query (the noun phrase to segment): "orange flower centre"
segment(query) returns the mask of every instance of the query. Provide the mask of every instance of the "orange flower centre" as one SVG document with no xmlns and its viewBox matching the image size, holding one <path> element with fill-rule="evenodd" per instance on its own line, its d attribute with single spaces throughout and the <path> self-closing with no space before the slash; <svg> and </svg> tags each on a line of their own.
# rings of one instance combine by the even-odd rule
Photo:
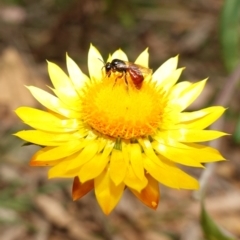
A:
<svg viewBox="0 0 240 240">
<path fill-rule="evenodd" d="M 82 110 L 83 116 L 83 120 L 95 130 L 102 134 L 116 138 L 128 139 L 151 135 L 155 133 L 157 129 L 161 124 L 164 106 L 166 105 L 160 92 L 152 82 L 144 82 L 140 90 L 131 85 L 126 85 L 124 78 L 118 79 L 116 81 L 116 76 L 102 78 L 104 79 L 99 82 L 92 82 L 88 87 L 82 99 L 83 106 Z"/>
</svg>

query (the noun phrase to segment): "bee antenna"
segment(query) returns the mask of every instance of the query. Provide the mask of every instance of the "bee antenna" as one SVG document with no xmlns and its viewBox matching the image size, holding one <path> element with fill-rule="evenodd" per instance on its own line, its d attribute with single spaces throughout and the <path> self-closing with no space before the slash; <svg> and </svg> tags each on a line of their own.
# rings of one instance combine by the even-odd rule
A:
<svg viewBox="0 0 240 240">
<path fill-rule="evenodd" d="M 98 58 L 101 62 L 105 64 L 105 63 L 102 59 Z"/>
<path fill-rule="evenodd" d="M 98 58 L 104 65 L 102 68 L 103 69 L 106 65 L 106 64 L 102 59 Z"/>
</svg>

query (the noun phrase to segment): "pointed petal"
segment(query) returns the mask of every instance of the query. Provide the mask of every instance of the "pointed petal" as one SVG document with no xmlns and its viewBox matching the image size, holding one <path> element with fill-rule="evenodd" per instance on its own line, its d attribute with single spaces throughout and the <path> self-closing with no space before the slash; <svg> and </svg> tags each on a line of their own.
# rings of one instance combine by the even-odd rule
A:
<svg viewBox="0 0 240 240">
<path fill-rule="evenodd" d="M 63 100 L 67 98 L 64 98 L 64 96 L 67 96 L 68 103 L 70 103 L 76 101 L 79 97 L 72 84 L 69 78 L 60 67 L 53 63 L 49 62 L 48 63 L 48 69 L 49 75 L 54 87 L 60 95 L 59 97 Z M 63 95 L 63 99 L 62 97 Z"/>
<path fill-rule="evenodd" d="M 160 159 L 164 163 L 163 167 L 161 167 L 155 163 L 146 156 L 144 156 L 144 166 L 148 173 L 154 178 L 161 183 L 169 187 L 179 189 L 198 189 L 199 187 L 198 181 L 187 174 L 181 170 L 172 163 L 168 161 Z"/>
<path fill-rule="evenodd" d="M 160 85 L 175 69 L 176 71 L 178 60 L 178 56 L 174 57 L 169 59 L 160 66 L 154 73 L 152 77 L 152 80 L 158 84 L 156 85 Z"/>
<path fill-rule="evenodd" d="M 86 145 L 86 142 L 85 145 L 83 149 L 79 154 L 77 158 L 73 159 L 69 164 L 67 168 L 68 171 L 70 171 L 74 169 L 79 168 L 84 164 L 89 161 L 94 157 L 96 156 L 98 149 L 98 142 L 95 140 L 91 140 L 93 141 L 89 141 Z"/>
<path fill-rule="evenodd" d="M 201 93 L 204 88 L 204 87 L 206 83 L 207 79 L 206 79 L 199 82 L 193 84 L 184 90 L 178 98 L 175 98 L 174 102 L 178 105 L 179 105 L 181 110 L 183 110 L 185 109 L 194 102 L 194 101 Z"/>
<path fill-rule="evenodd" d="M 105 148 L 109 142 L 107 139 L 103 138 L 96 138 L 98 141 L 98 152 L 96 153 L 102 153 Z"/>
<path fill-rule="evenodd" d="M 70 119 L 64 120 L 50 113 L 36 109 L 28 107 L 21 107 L 16 110 L 15 111 L 17 115 L 21 118 L 23 122 L 34 128 L 51 132 L 68 132 L 75 131 L 79 129 L 79 124 L 78 120 L 74 119 Z"/>
<path fill-rule="evenodd" d="M 91 80 L 99 81 L 101 80 L 103 76 L 102 71 L 103 66 L 104 66 L 103 62 L 104 62 L 102 57 L 100 53 L 97 49 L 98 48 L 94 47 L 91 43 L 88 55 L 88 65 L 89 73 Z"/>
<path fill-rule="evenodd" d="M 39 102 L 44 106 L 52 111 L 69 118 L 80 118 L 81 116 L 80 112 L 79 112 L 69 109 L 69 107 L 58 99 L 58 98 L 47 92 L 43 90 L 33 86 L 29 86 L 31 87 L 27 87 L 31 93 L 35 98 L 38 102 Z"/>
<path fill-rule="evenodd" d="M 120 49 L 116 50 L 112 55 L 112 59 L 119 59 L 124 61 L 128 61 L 127 55 Z"/>
<path fill-rule="evenodd" d="M 84 141 L 74 141 L 68 142 L 58 147 L 47 147 L 43 148 L 34 154 L 31 160 L 32 161 L 46 161 L 57 160 L 62 158 L 67 157 L 79 151 L 84 147 L 86 143 L 82 142 Z"/>
<path fill-rule="evenodd" d="M 195 120 L 201 118 L 202 118 L 209 115 L 210 114 L 214 114 L 218 115 L 222 116 L 221 115 L 226 109 L 220 106 L 215 106 L 206 108 L 196 111 L 188 112 L 184 112 L 180 113 L 180 123 L 182 123 Z"/>
<path fill-rule="evenodd" d="M 217 149 L 204 145 L 192 143 L 186 143 L 182 144 L 194 150 L 190 150 L 196 152 L 196 156 L 197 156 L 201 163 L 214 162 L 219 161 L 226 160 Z M 202 154 L 197 154 L 197 152 Z M 199 157 L 199 155 L 200 155 L 202 156 Z"/>
<path fill-rule="evenodd" d="M 148 65 L 149 61 L 149 57 L 148 48 L 146 48 L 137 58 L 135 61 L 135 64 L 141 65 L 142 66 L 148 68 L 149 64 Z"/>
<path fill-rule="evenodd" d="M 218 138 L 222 136 L 228 135 L 228 134 L 223 132 L 211 130 L 204 130 L 186 129 L 180 129 L 176 130 L 162 131 L 155 135 L 154 138 L 155 139 L 163 138 L 164 139 L 167 141 L 171 141 L 171 140 L 175 141 L 184 142 L 203 142 L 212 140 Z"/>
<path fill-rule="evenodd" d="M 102 173 L 106 166 L 109 160 L 109 157 L 105 155 L 101 154 L 97 154 L 97 155 L 87 162 L 82 166 L 79 172 L 79 177 L 82 183 L 88 181 L 97 177 Z"/>
<path fill-rule="evenodd" d="M 82 94 L 82 91 L 86 85 L 86 84 L 90 82 L 90 80 L 87 75 L 85 75 L 74 61 L 67 55 L 66 54 L 66 59 L 68 72 L 71 80 L 73 84 L 75 89 L 78 93 Z"/>
<path fill-rule="evenodd" d="M 124 177 L 125 178 L 127 170 L 128 164 L 129 164 L 124 157 L 123 152 L 115 149 L 113 149 L 111 155 L 109 169 L 109 173 L 112 180 L 116 186 L 123 182 Z"/>
<path fill-rule="evenodd" d="M 192 83 L 187 81 L 184 81 L 180 82 L 173 86 L 170 91 L 169 96 L 168 94 L 169 99 L 174 99 L 178 98 L 181 93 L 187 88 L 192 85 Z"/>
<path fill-rule="evenodd" d="M 162 139 L 158 139 L 157 142 L 155 141 L 152 142 L 153 147 L 158 153 L 175 162 L 177 162 L 183 164 L 187 163 L 187 161 L 200 162 L 198 163 L 217 161 L 225 160 L 225 159 L 219 152 L 219 151 L 214 148 L 209 147 L 209 146 L 191 143 L 183 143 L 185 144 L 175 141 L 165 141 Z M 196 166 L 197 163 L 192 163 Z"/>
<path fill-rule="evenodd" d="M 79 172 L 79 176 L 81 180 L 81 182 L 84 182 L 94 178 L 100 175 L 100 174 L 104 169 L 106 166 L 109 160 L 109 156 L 112 150 L 115 143 L 109 140 L 108 140 L 105 145 L 104 150 L 99 153 L 92 159 L 85 163 L 81 168 Z"/>
<path fill-rule="evenodd" d="M 188 112 L 180 113 L 180 123 L 175 125 L 176 128 L 181 129 L 179 128 L 196 129 L 203 129 L 207 127 L 217 120 L 225 111 L 226 109 L 222 107 L 218 106 L 220 107 L 211 107 L 203 109 L 198 111 L 192 112 Z"/>
<path fill-rule="evenodd" d="M 79 177 L 75 177 L 74 180 L 72 188 L 72 197 L 74 201 L 81 198 L 89 192 L 94 188 L 94 184 L 93 180 L 85 182 L 86 183 L 81 183 L 78 178 Z"/>
<path fill-rule="evenodd" d="M 48 177 L 49 179 L 56 178 L 72 178 L 76 176 L 77 172 L 67 172 L 67 170 L 66 169 L 69 163 L 73 158 L 71 155 L 70 157 L 65 160 L 58 163 L 54 166 L 50 168 L 50 170 L 48 172 Z"/>
<path fill-rule="evenodd" d="M 203 167 L 201 163 L 201 156 L 199 160 L 198 157 L 200 154 L 200 152 L 195 151 L 189 147 L 190 148 L 186 148 L 182 147 L 183 144 L 176 142 L 174 142 L 174 146 L 170 146 L 165 144 L 162 144 L 156 141 L 155 141 L 151 143 L 156 152 L 161 155 L 161 159 L 164 155 L 164 157 L 172 161 L 185 165 L 195 167 Z"/>
<path fill-rule="evenodd" d="M 15 134 L 14 135 L 28 142 L 43 146 L 58 146 L 63 144 L 69 141 L 77 140 L 79 137 L 73 134 L 67 133 L 61 133 L 57 134 L 55 133 L 45 132 L 37 130 L 25 130 L 18 132 Z"/>
<path fill-rule="evenodd" d="M 94 179 L 95 194 L 98 202 L 101 208 L 106 215 L 107 215 L 112 211 L 119 201 L 123 193 L 123 192 L 125 185 L 122 183 L 117 186 L 112 182 L 109 175 L 109 172 L 106 168 L 98 177 Z"/>
<path fill-rule="evenodd" d="M 69 158 L 69 156 L 65 158 L 54 159 L 52 160 L 43 160 L 45 161 L 40 160 L 36 160 L 37 156 L 41 156 L 39 155 L 46 153 L 44 152 L 51 151 L 49 150 L 56 148 L 51 146 L 49 147 L 39 148 L 41 149 L 37 151 L 32 157 L 29 163 L 30 166 L 35 166 L 33 167 L 40 166 L 54 166 L 58 164 L 59 163 L 60 163 L 68 158 Z M 73 156 L 75 155 L 74 153 Z"/>
<path fill-rule="evenodd" d="M 200 161 L 197 157 L 199 153 L 196 151 L 193 152 L 193 151 L 185 149 L 178 148 L 170 146 L 164 145 L 166 144 L 161 144 L 155 141 L 155 142 L 152 143 L 155 150 L 161 157 L 161 158 L 164 157 L 174 162 L 182 164 L 187 166 L 203 168 L 203 166 L 200 162 Z M 194 154 L 194 158 L 193 156 Z"/>
<path fill-rule="evenodd" d="M 175 85 L 179 78 L 181 74 L 184 69 L 185 68 L 180 68 L 175 70 L 172 73 L 162 81 L 161 84 L 158 85 L 158 87 L 163 89 L 167 92 L 168 92 L 170 88 L 174 85 Z"/>
<path fill-rule="evenodd" d="M 126 176 L 124 180 L 124 183 L 129 187 L 136 190 L 136 191 L 140 192 L 146 187 L 147 183 L 147 178 L 145 176 L 141 179 L 138 178 L 134 172 L 133 168 L 130 164 L 128 167 L 128 170 Z"/>
<path fill-rule="evenodd" d="M 112 60 L 112 55 L 110 53 L 107 59 L 107 62 L 111 62 Z"/>
<path fill-rule="evenodd" d="M 138 141 L 142 147 L 144 152 L 148 158 L 152 160 L 156 164 L 162 167 L 163 167 L 163 165 L 161 161 L 160 161 L 152 147 L 152 146 L 151 142 L 147 139 L 138 139 Z"/>
<path fill-rule="evenodd" d="M 130 158 L 130 162 L 134 172 L 137 177 L 141 180 L 143 180 L 144 176 L 144 171 L 142 157 L 142 150 L 139 144 L 129 144 L 128 149 L 129 147 Z"/>
<path fill-rule="evenodd" d="M 74 96 L 73 96 L 71 91 L 68 90 L 70 89 L 64 89 L 66 90 L 60 89 L 56 89 L 49 87 L 60 100 L 61 101 L 69 107 L 67 108 L 79 112 L 77 111 L 81 110 L 82 101 L 80 97 L 78 95 Z M 72 88 L 74 88 L 73 85 Z"/>
<path fill-rule="evenodd" d="M 148 183 L 147 185 L 140 193 L 133 189 L 130 189 L 137 198 L 147 206 L 153 209 L 156 209 L 158 206 L 160 196 L 159 185 L 158 181 L 153 178 L 150 174 L 146 174 L 146 179 L 147 177 Z"/>
<path fill-rule="evenodd" d="M 29 164 L 30 166 L 37 167 L 43 167 L 50 166 L 54 166 L 59 163 L 63 161 L 62 159 L 57 160 L 43 161 L 35 161 L 34 159 L 30 161 Z"/>
</svg>

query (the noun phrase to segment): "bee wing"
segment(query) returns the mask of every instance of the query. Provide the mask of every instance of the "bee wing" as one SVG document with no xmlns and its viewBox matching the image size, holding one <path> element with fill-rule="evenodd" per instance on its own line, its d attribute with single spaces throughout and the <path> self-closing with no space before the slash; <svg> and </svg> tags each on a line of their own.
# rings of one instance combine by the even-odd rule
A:
<svg viewBox="0 0 240 240">
<path fill-rule="evenodd" d="M 129 63 L 129 64 L 133 70 L 134 71 L 140 75 L 141 75 L 145 78 L 146 76 L 151 75 L 153 71 L 152 70 L 152 69 L 147 68 L 137 64 Z"/>
</svg>

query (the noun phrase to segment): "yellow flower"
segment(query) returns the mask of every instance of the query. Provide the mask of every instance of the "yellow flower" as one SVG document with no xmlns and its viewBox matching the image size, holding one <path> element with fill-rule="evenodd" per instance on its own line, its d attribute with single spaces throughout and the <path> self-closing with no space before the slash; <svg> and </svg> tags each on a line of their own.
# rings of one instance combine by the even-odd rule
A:
<svg viewBox="0 0 240 240">
<path fill-rule="evenodd" d="M 121 73 L 117 71 L 106 74 L 102 56 L 95 47 L 91 45 L 88 57 L 89 77 L 83 73 L 72 59 L 67 55 L 68 76 L 54 63 L 48 63 L 49 74 L 54 87 L 51 89 L 55 95 L 49 93 L 33 86 L 27 87 L 33 95 L 48 111 L 40 110 L 28 107 L 21 107 L 16 110 L 17 115 L 27 124 L 36 130 L 19 131 L 15 135 L 28 142 L 34 143 L 43 147 L 31 158 L 30 166 L 50 166 L 49 178 L 59 177 L 74 178 L 72 195 L 74 200 L 78 199 L 93 189 L 99 204 L 105 214 L 109 214 L 119 201 L 126 187 L 147 206 L 156 209 L 159 201 L 159 191 L 158 182 L 172 188 L 181 189 L 198 189 L 198 181 L 181 170 L 179 164 L 195 167 L 203 167 L 202 163 L 224 160 L 218 150 L 198 143 L 218 138 L 226 134 L 222 132 L 210 130 L 203 130 L 219 118 L 225 110 L 222 106 L 209 107 L 198 111 L 188 112 L 183 112 L 199 95 L 203 90 L 206 80 L 195 83 L 185 81 L 177 83 L 179 77 L 183 69 L 177 67 L 178 57 L 171 58 L 162 65 L 152 74 L 146 75 L 140 88 L 136 88 L 128 71 Z M 148 53 L 145 49 L 134 63 L 148 68 Z M 126 54 L 122 50 L 118 50 L 109 57 L 108 62 L 117 59 L 128 61 Z"/>
</svg>

